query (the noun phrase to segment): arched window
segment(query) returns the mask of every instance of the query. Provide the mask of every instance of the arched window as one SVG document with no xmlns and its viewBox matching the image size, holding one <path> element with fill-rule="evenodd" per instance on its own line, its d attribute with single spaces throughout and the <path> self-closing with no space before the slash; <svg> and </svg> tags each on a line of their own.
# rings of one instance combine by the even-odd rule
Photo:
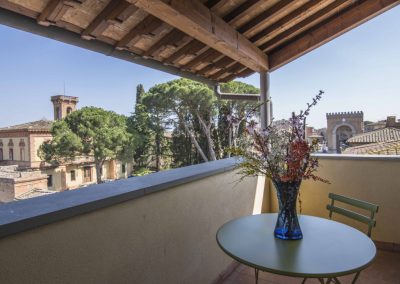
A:
<svg viewBox="0 0 400 284">
<path fill-rule="evenodd" d="M 3 150 L 4 149 L 0 148 L 0 161 L 4 160 L 3 159 Z"/>
<path fill-rule="evenodd" d="M 25 161 L 25 148 L 20 148 L 20 159 L 21 161 Z"/>
<path fill-rule="evenodd" d="M 71 107 L 67 107 L 67 115 L 68 115 L 72 112 L 72 108 Z"/>
<path fill-rule="evenodd" d="M 57 106 L 55 110 L 56 114 L 56 119 L 60 120 L 61 118 L 61 114 L 59 106 L 58 108 Z"/>
<path fill-rule="evenodd" d="M 13 141 L 14 140 L 10 139 L 8 145 L 9 147 L 13 147 L 14 145 Z"/>
<path fill-rule="evenodd" d="M 23 161 L 25 160 L 25 143 L 24 139 L 20 139 L 19 145 L 20 149 L 20 160 Z"/>
<path fill-rule="evenodd" d="M 9 160 L 14 160 L 14 153 L 12 148 L 10 148 L 9 151 Z"/>
</svg>

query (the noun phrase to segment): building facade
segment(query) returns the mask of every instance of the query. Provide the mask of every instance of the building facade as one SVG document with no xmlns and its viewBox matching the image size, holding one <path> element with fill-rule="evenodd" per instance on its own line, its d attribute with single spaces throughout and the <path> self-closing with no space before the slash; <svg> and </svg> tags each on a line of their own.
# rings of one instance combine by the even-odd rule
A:
<svg viewBox="0 0 400 284">
<path fill-rule="evenodd" d="M 74 189 L 96 183 L 97 179 L 94 160 L 92 157 L 78 157 L 71 162 L 67 164 L 55 166 L 44 162 L 38 155 L 39 148 L 43 143 L 52 139 L 52 136 L 50 132 L 53 121 L 47 120 L 41 120 L 4 128 L 0 128 L 0 202 L 7 202 L 19 198 L 19 196 L 32 196 L 27 193 L 33 190 L 46 191 L 61 191 Z M 126 163 L 116 160 L 110 160 L 105 162 L 101 170 L 102 178 L 103 181 L 127 178 L 130 174 L 132 167 L 132 163 Z M 53 96 L 51 99 L 54 109 L 54 120 L 63 119 L 70 113 L 76 110 L 78 99 L 77 97 L 64 96 Z"/>
<path fill-rule="evenodd" d="M 327 144 L 329 152 L 340 152 L 341 146 L 342 143 L 346 143 L 348 139 L 356 135 L 364 132 L 364 117 L 362 111 L 357 111 L 353 112 L 346 112 L 328 113 L 326 114 L 327 120 Z"/>
</svg>

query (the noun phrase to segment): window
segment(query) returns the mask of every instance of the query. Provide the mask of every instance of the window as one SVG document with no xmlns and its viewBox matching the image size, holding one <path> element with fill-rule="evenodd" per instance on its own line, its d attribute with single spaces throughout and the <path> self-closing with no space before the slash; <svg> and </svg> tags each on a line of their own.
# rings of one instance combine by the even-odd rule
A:
<svg viewBox="0 0 400 284">
<path fill-rule="evenodd" d="M 68 115 L 72 112 L 72 108 L 70 107 L 68 107 L 67 110 L 67 115 Z"/>
<path fill-rule="evenodd" d="M 47 178 L 47 185 L 48 187 L 52 187 L 53 186 L 52 175 L 48 175 Z"/>
<path fill-rule="evenodd" d="M 85 167 L 84 170 L 84 180 L 82 181 L 87 182 L 91 182 L 92 180 L 92 174 L 91 167 Z"/>
<path fill-rule="evenodd" d="M 55 111 L 56 113 L 56 119 L 60 120 L 61 118 L 61 114 L 59 106 L 58 108 L 57 106 Z"/>
<path fill-rule="evenodd" d="M 14 156 L 13 153 L 14 155 L 13 149 L 9 149 L 9 160 L 14 160 Z"/>
<path fill-rule="evenodd" d="M 73 170 L 70 172 L 71 180 L 71 181 L 75 181 L 76 179 L 76 174 L 75 170 Z"/>
<path fill-rule="evenodd" d="M 126 165 L 124 164 L 122 164 L 122 173 L 125 173 L 126 171 Z"/>
<path fill-rule="evenodd" d="M 4 160 L 3 159 L 3 150 L 4 149 L 0 148 L 0 161 Z"/>
<path fill-rule="evenodd" d="M 24 148 L 20 148 L 20 159 L 21 161 L 25 161 L 25 149 Z"/>
</svg>

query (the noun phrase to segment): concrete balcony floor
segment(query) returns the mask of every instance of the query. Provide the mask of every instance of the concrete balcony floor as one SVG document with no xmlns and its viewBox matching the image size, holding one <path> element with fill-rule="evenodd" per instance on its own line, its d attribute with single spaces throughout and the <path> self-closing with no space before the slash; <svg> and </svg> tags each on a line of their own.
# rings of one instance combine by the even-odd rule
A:
<svg viewBox="0 0 400 284">
<path fill-rule="evenodd" d="M 371 266 L 366 269 L 361 273 L 357 283 L 364 284 L 400 284 L 400 253 L 379 250 L 377 257 Z M 239 265 L 231 275 L 221 283 L 226 284 L 255 284 L 254 269 L 251 268 L 244 265 Z M 286 277 L 260 271 L 259 276 L 259 284 L 298 284 L 302 282 L 301 278 Z M 343 283 L 352 283 L 353 275 L 338 278 Z M 309 279 L 306 283 L 310 284 L 315 283 L 319 283 L 319 281 L 315 279 Z"/>
</svg>

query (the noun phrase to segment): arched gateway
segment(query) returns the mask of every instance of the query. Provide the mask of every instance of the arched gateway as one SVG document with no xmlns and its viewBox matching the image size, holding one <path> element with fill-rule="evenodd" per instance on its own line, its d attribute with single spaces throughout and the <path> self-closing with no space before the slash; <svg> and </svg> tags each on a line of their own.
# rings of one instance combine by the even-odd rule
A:
<svg viewBox="0 0 400 284">
<path fill-rule="evenodd" d="M 331 113 L 327 113 L 327 128 L 328 148 L 330 152 L 336 152 L 340 151 L 340 145 L 350 138 L 359 133 L 363 133 L 363 111 L 357 111 L 355 112 L 345 112 Z"/>
</svg>

